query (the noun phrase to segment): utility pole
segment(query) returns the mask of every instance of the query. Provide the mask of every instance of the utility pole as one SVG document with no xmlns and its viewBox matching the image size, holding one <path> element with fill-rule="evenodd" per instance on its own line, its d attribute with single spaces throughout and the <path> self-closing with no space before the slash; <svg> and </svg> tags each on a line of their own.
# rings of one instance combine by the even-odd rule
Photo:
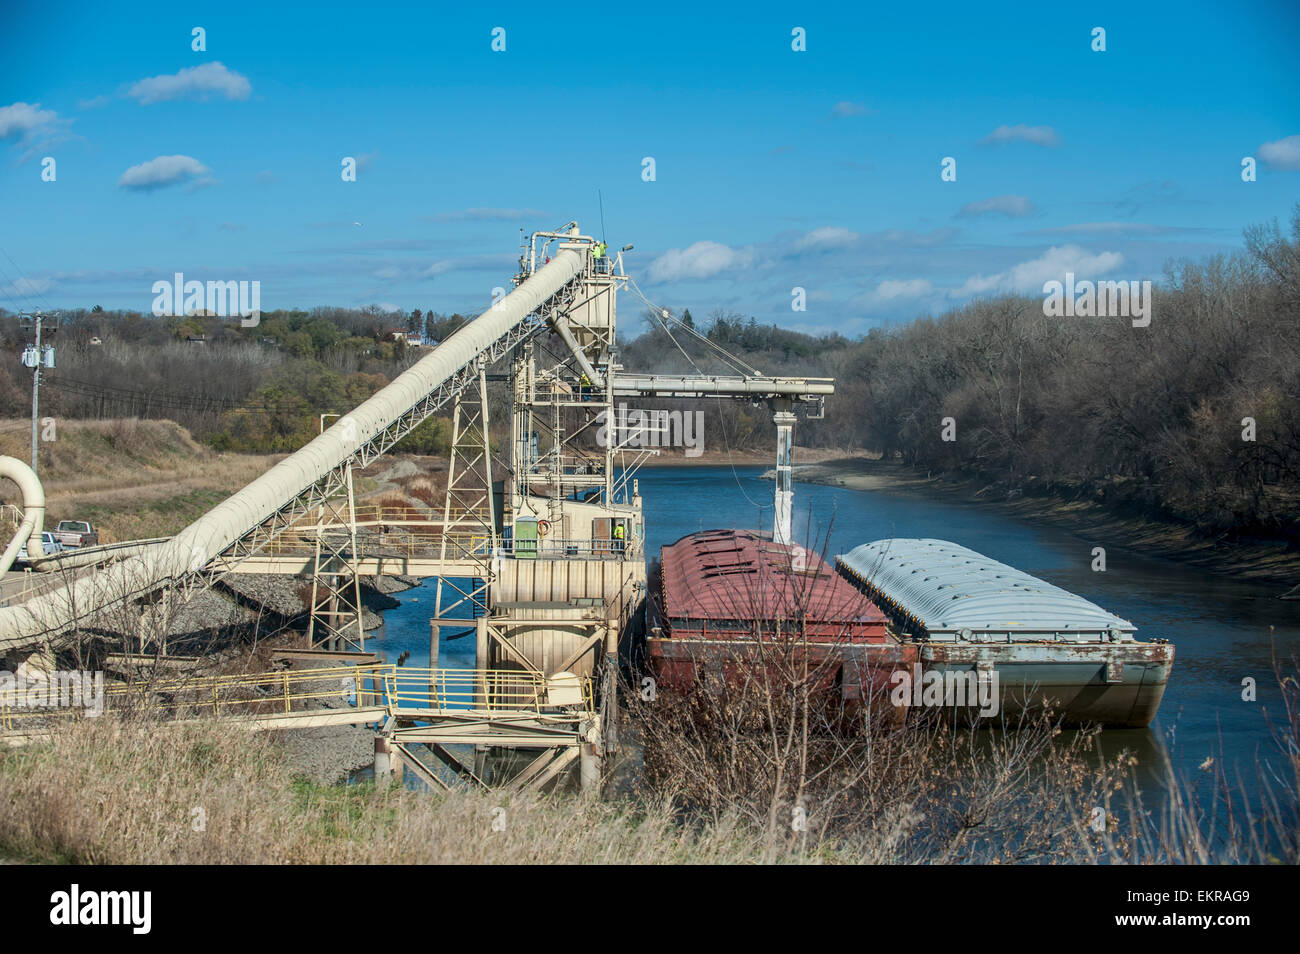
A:
<svg viewBox="0 0 1300 954">
<path fill-rule="evenodd" d="M 26 346 L 21 356 L 22 364 L 33 369 L 31 440 L 31 465 L 33 472 L 37 472 L 38 462 L 39 388 L 42 367 L 54 368 L 54 349 L 42 342 L 43 326 L 46 319 L 52 319 L 51 333 L 57 330 L 57 323 L 61 313 L 46 315 L 38 309 L 35 313 L 22 313 L 19 318 L 24 325 L 31 324 L 34 330 L 34 344 Z"/>
</svg>

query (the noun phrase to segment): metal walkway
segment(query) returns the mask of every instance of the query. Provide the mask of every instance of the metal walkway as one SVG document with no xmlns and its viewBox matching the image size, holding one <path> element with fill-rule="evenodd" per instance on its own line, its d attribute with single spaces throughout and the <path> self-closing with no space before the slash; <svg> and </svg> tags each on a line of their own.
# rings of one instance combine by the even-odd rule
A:
<svg viewBox="0 0 1300 954">
<path fill-rule="evenodd" d="M 406 668 L 386 663 L 300 670 L 284 670 L 247 675 L 146 679 L 104 688 L 102 715 L 152 718 L 168 723 L 216 720 L 251 731 L 296 729 L 338 725 L 370 725 L 376 728 L 376 774 L 380 776 L 407 768 L 435 788 L 448 787 L 441 775 L 415 753 L 422 746 L 453 773 L 472 783 L 483 785 L 482 772 L 471 769 L 445 747 L 457 745 L 534 751 L 527 779 L 512 778 L 509 783 L 540 787 L 580 757 L 583 745 L 594 750 L 602 739 L 591 679 L 569 674 L 547 677 L 531 671 L 505 670 Z M 26 688 L 0 690 L 0 744 L 15 746 L 46 740 L 54 727 L 70 720 L 94 717 L 83 707 L 29 707 Z"/>
</svg>

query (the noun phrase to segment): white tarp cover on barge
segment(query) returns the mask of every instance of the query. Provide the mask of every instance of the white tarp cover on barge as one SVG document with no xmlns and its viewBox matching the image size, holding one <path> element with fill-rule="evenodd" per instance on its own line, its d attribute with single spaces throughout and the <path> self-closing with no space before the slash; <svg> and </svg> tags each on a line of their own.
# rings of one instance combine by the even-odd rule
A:
<svg viewBox="0 0 1300 954">
<path fill-rule="evenodd" d="M 835 559 L 840 570 L 865 589 L 886 611 L 902 617 L 923 631 L 912 635 L 936 640 L 1093 642 L 1131 640 L 1135 625 L 1072 593 L 957 544 L 937 539 L 885 539 L 862 545 Z"/>
</svg>

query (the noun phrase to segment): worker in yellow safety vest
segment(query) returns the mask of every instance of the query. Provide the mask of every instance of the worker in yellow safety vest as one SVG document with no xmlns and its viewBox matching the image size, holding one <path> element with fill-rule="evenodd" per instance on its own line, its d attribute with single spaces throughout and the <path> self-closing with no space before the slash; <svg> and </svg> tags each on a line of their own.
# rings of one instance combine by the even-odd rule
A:
<svg viewBox="0 0 1300 954">
<path fill-rule="evenodd" d="M 607 262 L 606 258 L 607 244 L 603 241 L 594 244 L 593 249 L 593 256 L 597 270 L 605 270 Z"/>
<path fill-rule="evenodd" d="M 583 372 L 579 380 L 581 400 L 586 401 L 590 400 L 590 395 L 592 387 L 592 383 L 587 374 Z"/>
<path fill-rule="evenodd" d="M 615 523 L 613 530 L 613 538 L 615 542 L 615 550 L 620 552 L 624 549 L 625 526 L 621 523 Z"/>
</svg>

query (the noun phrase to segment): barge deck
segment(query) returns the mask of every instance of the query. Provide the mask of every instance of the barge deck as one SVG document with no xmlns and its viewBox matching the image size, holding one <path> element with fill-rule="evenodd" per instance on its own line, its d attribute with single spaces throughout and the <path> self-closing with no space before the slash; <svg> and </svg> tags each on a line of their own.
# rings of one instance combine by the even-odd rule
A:
<svg viewBox="0 0 1300 954">
<path fill-rule="evenodd" d="M 919 649 L 921 677 L 950 685 L 963 679 L 993 681 L 1003 717 L 1015 717 L 1029 708 L 1047 707 L 1070 725 L 1092 723 L 1112 727 L 1147 727 L 1159 708 L 1172 667 L 1175 647 L 1164 639 L 1138 641 L 1134 625 L 1081 597 L 960 545 L 936 539 L 887 539 L 865 544 L 835 558 L 840 573 L 885 610 L 905 642 Z"/>
<path fill-rule="evenodd" d="M 684 694 L 714 674 L 731 684 L 766 658 L 773 669 L 792 658 L 806 659 L 817 689 L 835 691 L 844 703 L 859 704 L 875 690 L 884 690 L 895 672 L 906 672 L 919 659 L 916 646 L 903 646 L 888 630 L 886 614 L 834 572 L 819 556 L 799 546 L 774 541 L 769 535 L 741 530 L 713 530 L 692 534 L 662 549 L 657 601 L 651 612 L 647 644 L 650 666 L 659 687 Z"/>
</svg>

